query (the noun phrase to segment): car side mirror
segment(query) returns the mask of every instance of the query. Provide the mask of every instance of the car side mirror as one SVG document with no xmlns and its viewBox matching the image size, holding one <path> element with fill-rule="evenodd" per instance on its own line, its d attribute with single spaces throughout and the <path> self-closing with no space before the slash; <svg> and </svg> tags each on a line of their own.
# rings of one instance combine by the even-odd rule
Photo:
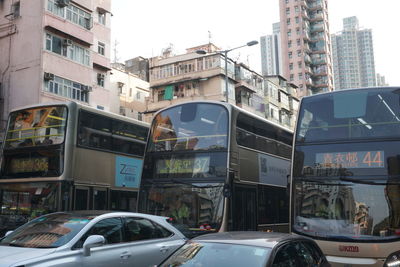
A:
<svg viewBox="0 0 400 267">
<path fill-rule="evenodd" d="M 83 245 L 83 255 L 86 256 L 90 256 L 90 252 L 91 248 L 103 246 L 101 245 L 105 244 L 105 239 L 103 236 L 99 235 L 90 235 L 85 241 Z"/>
<path fill-rule="evenodd" d="M 4 236 L 5 237 L 12 233 L 14 231 L 7 231 Z"/>
</svg>

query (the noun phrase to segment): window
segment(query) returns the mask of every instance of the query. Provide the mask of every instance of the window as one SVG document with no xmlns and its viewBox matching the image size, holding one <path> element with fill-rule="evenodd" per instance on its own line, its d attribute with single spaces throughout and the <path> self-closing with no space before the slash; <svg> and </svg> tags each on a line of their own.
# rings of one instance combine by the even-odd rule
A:
<svg viewBox="0 0 400 267">
<path fill-rule="evenodd" d="M 136 218 L 130 217 L 132 218 L 125 218 L 126 230 L 126 242 L 161 238 L 165 238 L 171 236 L 172 234 L 170 231 L 161 226 L 150 221 L 146 219 L 140 218 Z"/>
<path fill-rule="evenodd" d="M 291 35 L 291 30 L 290 28 L 287 32 L 287 36 L 290 37 Z"/>
<path fill-rule="evenodd" d="M 57 2 L 59 1 L 55 0 L 48 0 L 47 9 L 48 11 L 73 23 L 87 29 L 91 29 L 92 25 L 92 18 L 90 13 L 86 11 L 71 4 L 65 7 L 60 6 Z"/>
<path fill-rule="evenodd" d="M 288 42 L 288 47 L 289 49 L 292 45 L 292 41 L 290 39 Z"/>
<path fill-rule="evenodd" d="M 290 81 L 293 81 L 294 79 L 294 74 L 290 74 Z"/>
<path fill-rule="evenodd" d="M 321 262 L 322 255 L 318 255 L 320 254 L 315 246 L 308 242 L 302 242 L 299 241 L 295 242 L 291 242 L 285 245 L 279 249 L 276 255 L 272 265 L 274 267 L 279 267 L 283 266 L 287 267 L 296 266 L 323 266 L 325 262 Z"/>
<path fill-rule="evenodd" d="M 104 87 L 105 78 L 105 74 L 101 73 L 97 73 L 97 85 L 103 87 Z"/>
<path fill-rule="evenodd" d="M 298 16 L 295 17 L 295 22 L 298 24 L 300 20 Z"/>
<path fill-rule="evenodd" d="M 286 15 L 290 15 L 290 8 L 288 6 L 286 9 Z"/>
<path fill-rule="evenodd" d="M 44 91 L 55 94 L 71 99 L 73 99 L 84 102 L 89 102 L 89 92 L 91 89 L 91 87 L 78 83 L 56 76 L 52 77 L 54 78 L 45 81 L 45 86 Z"/>
<path fill-rule="evenodd" d="M 106 25 L 106 13 L 98 13 L 98 20 L 99 24 Z"/>
<path fill-rule="evenodd" d="M 298 39 L 295 41 L 297 42 L 297 46 L 300 46 L 301 45 L 301 41 L 302 40 Z"/>
<path fill-rule="evenodd" d="M 292 52 L 288 52 L 288 56 L 290 60 L 292 57 Z"/>
<path fill-rule="evenodd" d="M 136 99 L 139 100 L 141 99 L 141 92 L 137 91 L 139 92 L 136 92 Z"/>
<path fill-rule="evenodd" d="M 298 61 L 298 67 L 301 68 L 302 68 L 302 61 Z"/>
<path fill-rule="evenodd" d="M 86 233 L 82 236 L 82 237 L 74 247 L 76 250 L 76 248 L 80 248 L 82 247 L 84 242 L 87 238 L 88 236 L 93 235 L 102 235 L 105 239 L 105 244 L 117 244 L 123 242 L 123 226 L 121 218 L 117 217 L 118 218 L 110 218 L 102 220 L 97 223 Z"/>
<path fill-rule="evenodd" d="M 46 50 L 68 58 L 69 59 L 75 62 L 88 66 L 90 65 L 90 52 L 89 50 L 75 44 L 72 40 L 59 37 L 50 33 L 46 33 L 45 48 Z"/>
<path fill-rule="evenodd" d="M 148 129 L 146 127 L 110 118 L 102 115 L 96 114 L 81 110 L 79 117 L 79 130 L 77 143 L 81 146 L 103 150 L 107 150 L 132 155 L 143 156 Z"/>
<path fill-rule="evenodd" d="M 20 17 L 20 1 L 16 1 L 18 2 L 13 3 L 11 9 L 12 7 L 12 16 L 14 19 Z"/>
<path fill-rule="evenodd" d="M 299 13 L 299 6 L 295 6 L 294 9 L 295 7 L 295 12 L 298 13 Z"/>
<path fill-rule="evenodd" d="M 132 88 L 130 88 L 129 91 L 129 97 L 132 97 Z"/>
<path fill-rule="evenodd" d="M 301 50 L 297 50 L 297 56 L 300 57 L 302 56 L 302 51 Z"/>
<path fill-rule="evenodd" d="M 104 57 L 105 53 L 105 44 L 101 42 L 98 42 L 98 54 L 103 55 Z"/>
<path fill-rule="evenodd" d="M 302 73 L 298 73 L 298 79 L 301 80 L 303 79 L 303 74 Z"/>
<path fill-rule="evenodd" d="M 287 18 L 287 25 L 290 25 L 290 18 Z"/>
<path fill-rule="evenodd" d="M 289 69 L 292 70 L 293 70 L 293 63 L 290 63 L 289 65 Z"/>
</svg>

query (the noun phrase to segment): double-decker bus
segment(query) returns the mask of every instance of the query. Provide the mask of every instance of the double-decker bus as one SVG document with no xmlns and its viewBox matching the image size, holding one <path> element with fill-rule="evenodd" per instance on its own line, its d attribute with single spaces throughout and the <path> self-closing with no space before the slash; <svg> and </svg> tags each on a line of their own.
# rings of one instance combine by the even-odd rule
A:
<svg viewBox="0 0 400 267">
<path fill-rule="evenodd" d="M 156 113 L 151 125 L 145 156 L 138 202 L 138 212 L 167 216 L 171 218 L 173 224 L 189 237 L 209 232 L 232 230 L 260 230 L 289 231 L 289 204 L 287 190 L 287 185 L 290 168 L 291 149 L 293 133 L 287 129 L 225 102 L 193 101 L 169 107 Z"/>
<path fill-rule="evenodd" d="M 302 98 L 295 134 L 292 171 L 291 230 L 295 233 L 315 238 L 333 266 L 400 266 L 400 88 L 389 87 L 384 88 L 366 88 L 343 90 Z"/>
<path fill-rule="evenodd" d="M 24 223 L 32 218 L 42 214 L 55 211 L 92 209 L 101 210 L 109 209 L 114 210 L 135 210 L 144 152 L 149 127 L 146 123 L 92 108 L 73 102 L 46 104 L 27 107 L 15 110 L 10 113 L 2 151 L 0 186 L 0 231 L 3 232 Z"/>
</svg>

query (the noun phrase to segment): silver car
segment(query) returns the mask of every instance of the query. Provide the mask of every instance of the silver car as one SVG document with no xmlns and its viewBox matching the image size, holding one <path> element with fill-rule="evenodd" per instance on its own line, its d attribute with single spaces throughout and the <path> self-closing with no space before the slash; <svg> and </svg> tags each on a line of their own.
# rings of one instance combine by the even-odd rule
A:
<svg viewBox="0 0 400 267">
<path fill-rule="evenodd" d="M 85 211 L 81 212 L 59 212 L 42 216 L 20 227 L 0 240 L 0 267 L 25 267 L 38 266 L 42 267 L 53 266 L 61 267 L 94 266 L 98 267 L 105 266 L 115 266 L 146 267 L 158 264 L 183 245 L 186 241 L 184 235 L 168 223 L 166 217 L 126 212 L 104 212 Z"/>
<path fill-rule="evenodd" d="M 225 266 L 234 267 L 317 267 L 329 267 L 330 265 L 316 243 L 311 239 L 291 234 L 277 233 L 255 232 L 250 231 L 248 232 L 228 232 L 203 235 L 193 239 L 179 249 L 161 264 L 160 263 L 159 267 L 221 267 Z"/>
</svg>

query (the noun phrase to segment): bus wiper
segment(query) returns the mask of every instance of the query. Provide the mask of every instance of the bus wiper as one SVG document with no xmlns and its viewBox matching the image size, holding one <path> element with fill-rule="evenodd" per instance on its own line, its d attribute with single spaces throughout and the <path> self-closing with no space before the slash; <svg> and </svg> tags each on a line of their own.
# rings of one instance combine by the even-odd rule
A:
<svg viewBox="0 0 400 267">
<path fill-rule="evenodd" d="M 172 179 L 169 181 L 176 183 L 186 185 L 197 188 L 212 188 L 221 187 L 221 185 L 208 185 L 202 186 L 193 184 L 193 183 L 181 181 L 176 179 Z"/>
<path fill-rule="evenodd" d="M 383 183 L 379 183 L 372 181 L 365 180 L 353 178 L 350 178 L 345 176 L 341 176 L 338 178 L 342 181 L 351 182 L 361 184 L 378 185 L 385 185 L 386 183 L 387 182 Z"/>
</svg>

